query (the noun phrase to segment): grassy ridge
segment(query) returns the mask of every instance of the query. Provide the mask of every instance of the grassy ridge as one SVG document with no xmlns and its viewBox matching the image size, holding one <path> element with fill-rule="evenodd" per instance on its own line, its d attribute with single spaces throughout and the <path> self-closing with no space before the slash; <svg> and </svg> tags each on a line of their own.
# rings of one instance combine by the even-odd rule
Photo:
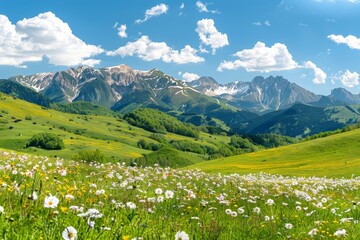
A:
<svg viewBox="0 0 360 240">
<path fill-rule="evenodd" d="M 291 145 L 262 151 L 258 152 L 225 158 L 199 163 L 189 168 L 198 168 L 207 172 L 236 173 L 244 174 L 249 173 L 263 172 L 275 174 L 302 176 L 310 176 L 314 175 L 318 176 L 337 177 L 356 175 L 360 175 L 360 129 L 355 130 L 323 138 Z"/>
<path fill-rule="evenodd" d="M 66 158 L 70 158 L 74 154 L 76 150 L 82 150 L 100 148 L 108 157 L 125 158 L 138 157 L 149 152 L 136 147 L 137 141 L 135 137 L 147 137 L 147 132 L 141 129 L 133 127 L 129 131 L 129 125 L 112 117 L 98 116 L 87 116 L 63 113 L 48 109 L 20 100 L 2 96 L 0 103 L 0 111 L 2 124 L 0 126 L 1 131 L 0 146 L 8 149 L 35 152 L 41 155 L 55 155 Z M 50 152 L 42 149 L 22 149 L 33 135 L 41 132 L 51 132 L 57 134 L 64 140 L 66 147 L 64 150 Z"/>
<path fill-rule="evenodd" d="M 144 139 L 149 142 L 157 143 L 149 137 L 152 133 L 140 128 L 131 125 L 119 117 L 110 116 L 83 115 L 60 112 L 33 104 L 0 93 L 0 147 L 8 149 L 31 153 L 46 156 L 57 156 L 68 159 L 72 158 L 78 151 L 100 149 L 108 159 L 113 159 L 114 161 L 134 159 L 153 152 L 138 147 L 138 141 Z M 65 149 L 48 151 L 36 148 L 24 148 L 28 140 L 34 135 L 43 132 L 49 132 L 60 136 L 63 140 L 65 144 Z M 215 147 L 223 142 L 227 143 L 231 141 L 229 137 L 213 137 L 208 134 L 200 133 L 199 139 L 196 142 L 205 145 L 209 145 Z M 185 140 L 195 142 L 193 138 L 166 132 L 164 135 L 168 141 L 175 140 Z M 196 162 L 201 160 L 203 156 L 196 156 L 194 159 L 194 154 L 178 151 L 177 154 L 179 158 L 190 159 Z"/>
</svg>

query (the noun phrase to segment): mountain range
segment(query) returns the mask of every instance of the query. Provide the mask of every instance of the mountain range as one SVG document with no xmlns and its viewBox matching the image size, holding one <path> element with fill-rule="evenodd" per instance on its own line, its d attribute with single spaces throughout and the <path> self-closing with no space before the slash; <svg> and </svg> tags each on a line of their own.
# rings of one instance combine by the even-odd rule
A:
<svg viewBox="0 0 360 240">
<path fill-rule="evenodd" d="M 43 94 L 51 100 L 57 102 L 72 102 L 82 100 L 117 110 L 130 109 L 138 105 L 155 107 L 186 112 L 194 111 L 198 112 L 199 108 L 217 108 L 214 106 L 226 103 L 239 109 L 254 112 L 261 114 L 286 108 L 295 103 L 309 104 L 315 106 L 334 106 L 352 104 L 360 104 L 360 95 L 353 94 L 345 89 L 341 88 L 332 89 L 330 96 L 317 95 L 279 76 L 265 78 L 260 76 L 256 77 L 250 82 L 232 82 L 225 84 L 220 84 L 214 79 L 210 77 L 202 77 L 194 81 L 184 82 L 176 79 L 156 69 L 145 71 L 135 70 L 126 65 L 121 65 L 99 69 L 83 66 L 53 73 L 43 73 L 27 76 L 16 76 L 8 79 L 17 82 L 38 92 Z"/>
<path fill-rule="evenodd" d="M 70 102 L 85 101 L 125 113 L 140 107 L 146 107 L 158 109 L 175 115 L 198 116 L 219 119 L 236 131 L 242 133 L 260 133 L 264 132 L 279 133 L 291 136 L 303 136 L 325 130 L 332 130 L 358 121 L 358 112 L 350 110 L 358 108 L 345 108 L 347 112 L 345 119 L 333 117 L 332 107 L 360 104 L 360 95 L 352 93 L 342 88 L 333 89 L 330 95 L 326 96 L 315 94 L 279 76 L 271 76 L 266 78 L 259 76 L 248 82 L 233 82 L 225 84 L 220 84 L 214 79 L 210 77 L 204 77 L 188 82 L 178 80 L 156 69 L 145 71 L 135 70 L 126 65 L 121 65 L 99 69 L 83 66 L 53 73 L 43 73 L 27 76 L 15 76 L 0 82 L 0 91 L 30 101 L 47 107 L 50 102 Z M 311 129 L 311 114 L 318 116 L 317 123 Z M 321 127 L 321 123 L 326 123 L 327 128 Z M 288 116 L 283 118 L 278 116 Z M 297 122 L 297 127 L 293 126 Z M 292 132 L 288 128 L 293 128 Z"/>
<path fill-rule="evenodd" d="M 207 95 L 215 97 L 219 99 L 226 99 L 230 105 L 252 112 L 256 112 L 261 114 L 286 108 L 296 103 L 306 104 L 319 107 L 334 106 L 360 103 L 360 95 L 355 95 L 345 89 L 341 88 L 333 89 L 329 96 L 317 95 L 301 87 L 294 83 L 292 83 L 280 76 L 275 77 L 271 76 L 267 78 L 259 76 L 254 78 L 251 82 L 233 82 L 225 84 L 220 84 L 210 77 L 202 77 L 196 80 L 186 83 L 190 86 Z"/>
<path fill-rule="evenodd" d="M 44 95 L 54 102 L 64 102 L 87 101 L 99 105 L 105 106 L 114 110 L 128 110 L 140 106 L 149 106 L 156 107 L 168 110 L 176 110 L 188 112 L 194 111 L 198 111 L 198 108 L 208 107 L 213 109 L 221 105 L 220 101 L 201 93 L 195 89 L 190 87 L 183 82 L 163 73 L 156 69 L 145 71 L 134 70 L 126 65 L 122 65 L 112 67 L 97 69 L 90 67 L 84 66 L 54 73 L 42 73 L 29 76 L 16 76 L 8 79 L 24 86 L 28 87 Z"/>
</svg>

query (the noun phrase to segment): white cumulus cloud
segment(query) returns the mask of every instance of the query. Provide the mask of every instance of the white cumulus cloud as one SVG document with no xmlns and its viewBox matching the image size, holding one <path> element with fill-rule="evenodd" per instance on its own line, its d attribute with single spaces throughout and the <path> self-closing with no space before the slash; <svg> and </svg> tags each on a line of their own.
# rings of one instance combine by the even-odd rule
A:
<svg viewBox="0 0 360 240">
<path fill-rule="evenodd" d="M 353 87 L 357 85 L 359 85 L 359 79 L 360 75 L 356 72 L 351 72 L 348 70 L 345 71 L 345 72 L 340 78 L 341 81 L 344 86 L 352 88 Z"/>
<path fill-rule="evenodd" d="M 128 56 L 136 56 L 145 61 L 161 60 L 168 63 L 172 62 L 177 64 L 194 63 L 203 62 L 205 59 L 196 55 L 197 50 L 188 45 L 186 45 L 183 49 L 179 50 L 175 50 L 171 48 L 164 42 L 152 42 L 148 36 L 145 35 L 133 42 L 129 42 L 124 46 L 121 47 L 114 51 L 108 51 L 106 55 L 113 56 L 119 55 L 123 57 Z"/>
<path fill-rule="evenodd" d="M 85 59 L 87 60 L 83 60 L 80 65 L 84 65 L 88 66 L 93 67 L 96 65 L 97 65 L 101 63 L 101 60 L 95 59 Z"/>
<path fill-rule="evenodd" d="M 101 47 L 87 44 L 73 34 L 69 25 L 57 17 L 52 12 L 40 13 L 35 17 L 19 21 L 15 24 L 11 23 L 7 16 L 0 14 L 0 65 L 7 65 L 11 66 L 24 67 L 24 63 L 42 61 L 43 57 L 47 57 L 50 63 L 56 65 L 72 66 L 81 64 L 85 61 L 100 62 L 99 60 L 89 59 L 105 51 Z"/>
<path fill-rule="evenodd" d="M 249 72 L 256 71 L 263 72 L 267 72 L 285 70 L 289 70 L 293 69 L 298 68 L 298 64 L 294 61 L 285 44 L 277 43 L 270 47 L 266 47 L 265 43 L 257 42 L 252 49 L 245 49 L 234 54 L 238 59 L 234 61 L 223 61 L 219 66 L 217 70 L 222 71 L 226 69 L 230 70 L 234 70 L 240 68 L 245 68 Z"/>
<path fill-rule="evenodd" d="M 194 73 L 190 73 L 186 72 L 183 74 L 182 75 L 182 79 L 186 82 L 188 82 L 199 79 L 200 77 L 200 76 Z"/>
<path fill-rule="evenodd" d="M 197 1 L 196 4 L 197 7 L 199 12 L 211 13 L 216 14 L 214 13 L 219 13 L 218 10 L 209 10 L 207 7 L 207 3 L 205 4 L 200 1 Z"/>
<path fill-rule="evenodd" d="M 199 35 L 200 41 L 201 39 L 202 44 L 210 46 L 212 49 L 212 53 L 214 54 L 216 53 L 216 49 L 229 45 L 227 34 L 224 33 L 224 34 L 220 32 L 216 29 L 215 24 L 213 19 L 202 19 L 197 22 L 197 26 L 196 31 Z"/>
<path fill-rule="evenodd" d="M 328 36 L 328 38 L 338 44 L 345 44 L 352 49 L 355 49 L 360 50 L 360 39 L 355 36 L 351 35 L 349 35 L 346 37 L 345 37 L 341 35 L 336 35 L 332 34 Z"/>
<path fill-rule="evenodd" d="M 134 22 L 139 24 L 144 22 L 148 20 L 153 17 L 161 15 L 167 13 L 167 12 L 169 8 L 168 6 L 162 3 L 162 4 L 157 5 L 151 8 L 146 10 L 144 19 L 139 19 Z"/>
<path fill-rule="evenodd" d="M 118 29 L 117 27 L 119 37 L 124 38 L 128 37 L 127 36 L 126 30 L 127 30 L 126 24 L 121 25 Z"/>
<path fill-rule="evenodd" d="M 322 84 L 326 82 L 327 75 L 323 70 L 316 66 L 317 65 L 310 61 L 306 61 L 308 62 L 305 62 L 304 67 L 308 69 L 312 69 L 314 73 L 313 83 L 318 84 Z"/>
</svg>

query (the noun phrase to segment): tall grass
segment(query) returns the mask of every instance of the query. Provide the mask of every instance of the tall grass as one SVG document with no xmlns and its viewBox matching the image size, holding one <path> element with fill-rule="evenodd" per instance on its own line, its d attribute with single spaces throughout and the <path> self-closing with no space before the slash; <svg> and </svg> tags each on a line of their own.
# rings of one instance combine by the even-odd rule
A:
<svg viewBox="0 0 360 240">
<path fill-rule="evenodd" d="M 359 177 L 334 179 L 330 178 L 305 177 L 285 177 L 278 175 L 257 174 L 237 175 L 208 174 L 195 170 L 177 170 L 155 166 L 143 168 L 126 166 L 120 163 L 112 164 L 78 162 L 19 154 L 7 151 L 0 151 L 0 235 L 2 239 L 74 239 L 75 235 L 79 239 L 174 239 L 176 234 L 186 240 L 186 234 L 191 239 L 331 239 L 335 238 L 360 239 L 360 231 L 358 221 L 360 217 L 360 205 Z"/>
</svg>

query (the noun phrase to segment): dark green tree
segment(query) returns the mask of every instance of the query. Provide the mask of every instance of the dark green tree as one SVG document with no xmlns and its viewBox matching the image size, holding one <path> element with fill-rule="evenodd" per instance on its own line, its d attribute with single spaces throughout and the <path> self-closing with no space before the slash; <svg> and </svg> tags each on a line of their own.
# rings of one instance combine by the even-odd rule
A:
<svg viewBox="0 0 360 240">
<path fill-rule="evenodd" d="M 48 150 L 59 150 L 64 148 L 65 147 L 62 139 L 58 136 L 54 134 L 50 133 L 41 133 L 34 135 L 28 142 L 25 147 L 37 147 L 42 148 Z"/>
</svg>

